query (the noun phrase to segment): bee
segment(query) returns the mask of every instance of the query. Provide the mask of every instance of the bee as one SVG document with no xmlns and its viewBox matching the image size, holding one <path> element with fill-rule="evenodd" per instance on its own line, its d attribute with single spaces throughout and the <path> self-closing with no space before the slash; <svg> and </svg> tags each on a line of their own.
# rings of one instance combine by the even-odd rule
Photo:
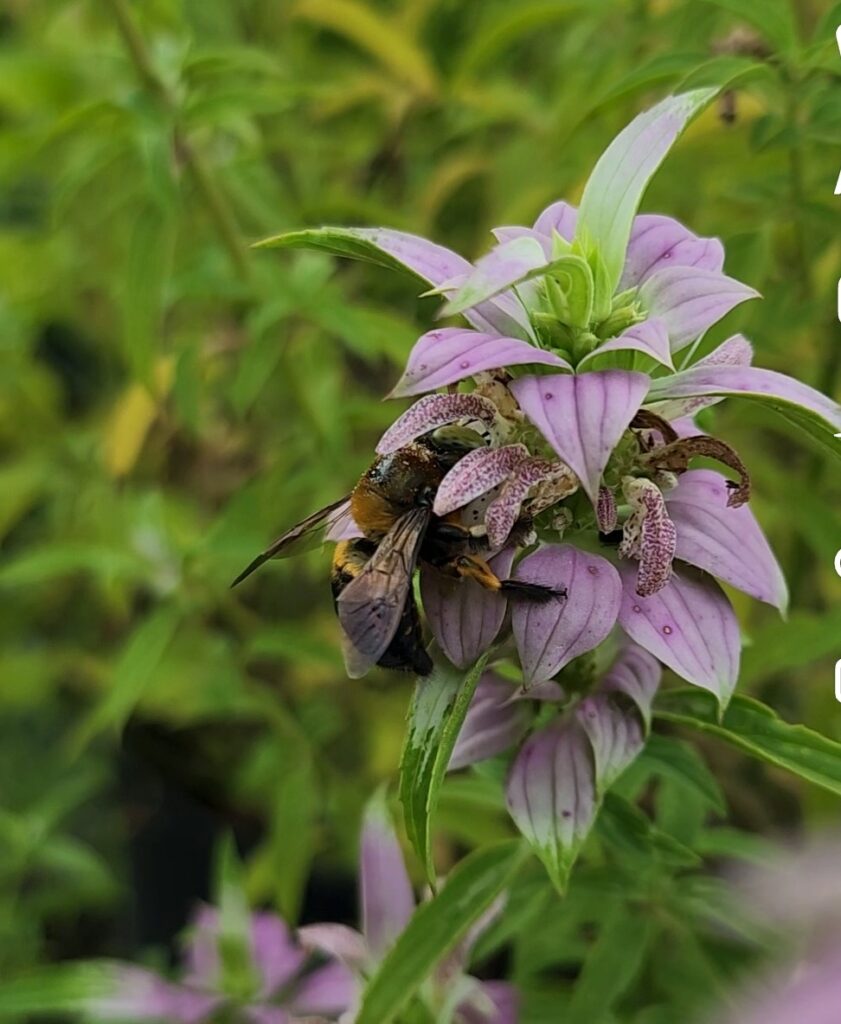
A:
<svg viewBox="0 0 841 1024">
<path fill-rule="evenodd" d="M 424 644 L 421 621 L 412 586 L 415 570 L 422 562 L 453 578 L 473 580 L 485 589 L 501 595 L 537 601 L 566 596 L 565 590 L 523 581 L 499 579 L 482 556 L 490 554 L 485 536 L 478 536 L 459 521 L 458 511 L 442 518 L 433 514 L 433 503 L 443 476 L 476 444 L 439 430 L 392 452 L 377 457 L 361 477 L 352 492 L 307 517 L 276 540 L 241 572 L 231 586 L 239 584 L 269 559 L 288 557 L 311 546 L 317 532 L 349 515 L 363 536 L 337 542 L 332 562 L 330 578 L 336 612 L 342 628 L 346 666 L 351 679 L 364 675 L 374 664 L 426 676 L 433 668 Z M 531 522 L 524 516 L 511 534 L 513 543 L 531 533 Z"/>
</svg>

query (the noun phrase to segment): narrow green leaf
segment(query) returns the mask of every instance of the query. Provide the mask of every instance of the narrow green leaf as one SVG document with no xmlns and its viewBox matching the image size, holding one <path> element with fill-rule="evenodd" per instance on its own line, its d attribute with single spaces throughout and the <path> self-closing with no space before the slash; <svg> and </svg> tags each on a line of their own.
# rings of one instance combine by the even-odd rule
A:
<svg viewBox="0 0 841 1024">
<path fill-rule="evenodd" d="M 571 1001 L 564 1014 L 564 1024 L 595 1024 L 600 1023 L 634 980 L 646 956 L 651 930 L 651 919 L 649 915 L 631 910 L 622 903 L 616 907 L 602 923 L 597 939 L 584 962 L 583 968 L 576 982 Z"/>
<path fill-rule="evenodd" d="M 644 865 L 649 866 L 659 858 L 665 863 L 680 867 L 692 867 L 700 864 L 700 859 L 694 851 L 680 841 L 656 826 L 639 807 L 615 793 L 610 792 L 606 795 L 596 823 L 597 832 L 602 840 L 615 848 L 624 860 L 636 859 Z"/>
<path fill-rule="evenodd" d="M 435 966 L 457 943 L 511 881 L 526 855 L 526 847 L 518 840 L 508 840 L 475 851 L 458 864 L 437 896 L 417 909 L 405 930 L 382 962 L 366 989 L 356 1024 L 389 1024 L 408 1002 Z"/>
<path fill-rule="evenodd" d="M 132 633 L 115 665 L 109 691 L 76 732 L 73 742 L 74 749 L 82 748 L 98 733 L 109 728 L 120 730 L 129 717 L 159 665 L 173 637 L 181 619 L 181 611 L 177 606 L 166 604 L 153 611 Z"/>
<path fill-rule="evenodd" d="M 726 812 L 726 805 L 723 794 L 716 780 L 694 747 L 677 739 L 654 734 L 649 739 L 640 759 L 653 765 L 654 772 L 661 775 L 665 774 L 693 789 L 701 796 L 707 805 L 723 816 Z"/>
<path fill-rule="evenodd" d="M 741 696 L 734 697 L 720 722 L 715 699 L 699 690 L 681 689 L 662 692 L 655 702 L 655 716 L 663 720 L 682 724 L 719 737 L 751 755 L 841 796 L 841 745 L 802 725 L 792 725 L 781 720 L 772 709 L 753 699 Z"/>
<path fill-rule="evenodd" d="M 424 866 L 430 883 L 435 884 L 435 871 L 431 848 L 431 820 L 436 808 L 440 789 L 454 747 L 486 659 L 482 657 L 466 674 L 439 658 L 431 676 L 418 681 L 409 713 L 409 723 L 400 766 L 399 794 L 403 806 L 407 834 Z"/>
<path fill-rule="evenodd" d="M 747 684 L 773 674 L 786 672 L 812 663 L 829 656 L 833 656 L 838 649 L 838 638 L 841 633 L 841 607 L 820 613 L 801 611 L 793 612 L 786 622 L 774 622 L 752 634 L 752 644 L 744 650 L 740 676 L 742 684 Z M 798 494 L 798 503 L 804 498 L 804 494 Z"/>
<path fill-rule="evenodd" d="M 244 872 L 232 834 L 226 834 L 218 845 L 216 855 L 214 894 L 218 910 L 217 947 L 220 965 L 220 988 L 225 993 L 234 996 L 246 996 L 258 988 L 259 978 L 252 961 L 252 951 L 250 913 L 245 891 Z"/>
<path fill-rule="evenodd" d="M 714 87 L 668 97 L 633 120 L 610 144 L 598 161 L 584 189 L 577 222 L 576 237 L 586 246 L 597 246 L 605 262 L 611 294 L 619 283 L 633 221 L 648 183 L 673 144 L 691 119 L 703 109 L 718 92 Z"/>
<path fill-rule="evenodd" d="M 153 370 L 156 357 L 159 353 L 165 284 L 168 278 L 173 242 L 172 222 L 166 210 L 157 204 L 148 204 L 139 213 L 131 234 L 123 279 L 124 287 L 122 306 L 123 328 L 123 341 L 126 358 L 136 377 L 148 385 L 153 385 Z"/>
<path fill-rule="evenodd" d="M 320 228 L 292 231 L 269 237 L 255 243 L 254 248 L 290 248 L 324 252 L 341 257 L 355 259 L 389 269 L 411 274 L 426 283 L 431 283 L 431 279 L 423 275 L 393 255 L 376 241 L 376 229 L 328 226 Z"/>
</svg>

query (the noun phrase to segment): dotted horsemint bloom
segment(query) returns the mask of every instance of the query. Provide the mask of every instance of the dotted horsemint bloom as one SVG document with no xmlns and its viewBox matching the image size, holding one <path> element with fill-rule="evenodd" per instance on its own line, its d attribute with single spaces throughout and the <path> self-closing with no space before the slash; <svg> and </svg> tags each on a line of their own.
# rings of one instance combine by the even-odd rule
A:
<svg viewBox="0 0 841 1024">
<path fill-rule="evenodd" d="M 237 961 L 235 973 L 225 966 L 225 942 L 230 947 L 230 936 L 224 935 L 218 911 L 206 905 L 199 910 L 191 925 L 181 979 L 171 983 L 150 970 L 130 965 L 112 965 L 100 980 L 101 994 L 91 999 L 86 1009 L 91 1018 L 109 1020 L 161 1020 L 189 1024 L 222 1019 L 249 1024 L 285 1024 L 338 1021 L 356 1001 L 358 982 L 348 967 L 336 957 L 314 956 L 278 916 L 268 912 L 257 912 L 250 918 L 248 948 Z"/>
<path fill-rule="evenodd" d="M 471 451 L 448 471 L 439 486 L 432 511 L 469 529 L 497 577 L 550 588 L 555 594 L 541 603 L 526 600 L 527 587 L 488 593 L 473 579 L 454 580 L 421 561 L 421 597 L 429 625 L 441 652 L 465 670 L 483 654 L 519 672 L 527 692 L 537 692 L 576 669 L 570 663 L 609 642 L 631 643 L 636 657 L 655 658 L 691 684 L 711 691 L 724 708 L 737 682 L 741 644 L 736 615 L 719 581 L 785 611 L 788 592 L 779 566 L 749 506 L 749 470 L 729 444 L 700 432 L 692 417 L 727 396 L 742 396 L 768 407 L 837 453 L 841 406 L 790 376 L 752 366 L 752 345 L 739 334 L 693 362 L 707 330 L 757 292 L 724 273 L 725 252 L 720 240 L 700 237 L 669 216 L 637 213 L 647 184 L 690 119 L 715 95 L 711 89 L 669 97 L 628 124 L 598 160 L 577 210 L 562 200 L 547 207 L 530 227 L 498 227 L 495 247 L 474 264 L 436 243 L 391 229 L 326 228 L 283 236 L 267 244 L 313 247 L 412 272 L 445 299 L 444 315 L 460 315 L 467 323 L 430 330 L 417 341 L 390 396 L 418 398 L 387 432 L 377 451 L 389 451 L 445 428 L 472 434 Z M 611 771 L 600 767 L 594 740 L 572 699 L 552 723 L 527 738 L 510 777 L 510 811 L 559 881 Z M 524 711 L 484 680 L 476 700 L 485 721 L 494 720 L 498 704 L 510 718 L 490 732 L 502 743 Z M 627 736 L 648 700 L 638 695 L 608 705 L 626 718 Z M 551 792 L 565 793 L 580 778 L 569 806 L 548 808 Z M 718 462 L 727 473 L 692 467 L 698 456 Z M 476 722 L 466 734 L 477 745 Z"/>
<path fill-rule="evenodd" d="M 360 979 L 359 992 L 365 979 L 372 974 L 408 923 L 415 909 L 415 898 L 399 844 L 383 801 L 378 796 L 371 801 L 366 813 L 361 840 L 359 891 L 362 916 L 362 932 L 340 924 L 321 924 L 302 927 L 299 932 L 301 942 L 309 949 L 340 960 Z M 476 923 L 455 949 L 438 965 L 429 982 L 429 994 L 432 1005 L 452 1007 L 448 1020 L 455 1024 L 517 1024 L 519 995 L 513 985 L 500 981 L 480 981 L 465 972 L 474 945 L 503 907 L 496 904 Z M 351 1024 L 356 1015 L 355 1003 L 341 1019 Z"/>
</svg>

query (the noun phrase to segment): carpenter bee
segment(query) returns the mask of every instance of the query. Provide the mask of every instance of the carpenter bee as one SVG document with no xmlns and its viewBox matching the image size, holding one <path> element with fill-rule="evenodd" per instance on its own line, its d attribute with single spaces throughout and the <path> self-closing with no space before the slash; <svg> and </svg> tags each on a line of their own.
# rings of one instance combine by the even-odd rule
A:
<svg viewBox="0 0 841 1024">
<path fill-rule="evenodd" d="M 331 586 L 338 617 L 343 631 L 345 660 L 349 676 L 356 679 L 374 665 L 427 675 L 433 664 L 425 648 L 420 618 L 412 587 L 414 570 L 422 562 L 453 578 L 471 579 L 490 591 L 540 602 L 566 594 L 563 590 L 517 580 L 500 580 L 481 555 L 489 554 L 486 538 L 477 536 L 460 522 L 458 513 L 438 518 L 432 510 L 437 489 L 446 472 L 476 444 L 447 433 L 444 429 L 375 459 L 349 494 L 297 523 L 250 563 L 231 585 L 236 586 L 269 559 L 287 557 L 306 548 L 319 530 L 349 514 L 363 536 L 337 542 L 331 569 Z M 511 540 L 528 535 L 532 524 L 525 517 L 516 527 Z"/>
</svg>

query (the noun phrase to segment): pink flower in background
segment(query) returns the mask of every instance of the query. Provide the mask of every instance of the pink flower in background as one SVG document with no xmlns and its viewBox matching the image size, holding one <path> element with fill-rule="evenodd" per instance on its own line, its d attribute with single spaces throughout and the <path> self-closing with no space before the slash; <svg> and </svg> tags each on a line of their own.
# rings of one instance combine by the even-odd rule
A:
<svg viewBox="0 0 841 1024">
<path fill-rule="evenodd" d="M 415 909 L 416 902 L 400 846 L 383 802 L 375 797 L 366 813 L 362 832 L 359 877 L 362 930 L 358 931 L 341 924 L 325 924 L 306 926 L 299 930 L 300 939 L 305 947 L 342 960 L 361 980 L 371 975 L 407 925 Z M 518 999 L 515 987 L 502 981 L 480 981 L 466 973 L 472 949 L 481 934 L 492 922 L 500 908 L 496 907 L 476 923 L 457 947 L 438 965 L 431 979 L 435 1006 L 452 1006 L 451 1015 L 441 1018 L 456 1024 L 516 1024 L 518 1017 Z M 354 1019 L 352 1008 L 347 1015 L 348 1024 Z"/>
</svg>

